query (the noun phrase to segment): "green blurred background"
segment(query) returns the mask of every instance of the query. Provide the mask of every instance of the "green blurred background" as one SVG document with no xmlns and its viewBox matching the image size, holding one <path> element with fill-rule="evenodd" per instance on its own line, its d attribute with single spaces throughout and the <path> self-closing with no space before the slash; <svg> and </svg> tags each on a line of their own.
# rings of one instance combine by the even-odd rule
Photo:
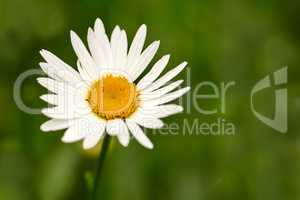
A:
<svg viewBox="0 0 300 200">
<path fill-rule="evenodd" d="M 191 111 L 168 118 L 164 122 L 171 123 L 177 122 L 182 128 L 184 119 L 192 120 L 197 119 L 201 122 L 212 122 L 221 117 L 235 124 L 236 130 L 234 135 L 167 135 L 157 134 L 147 131 L 155 146 L 153 151 L 146 150 L 133 139 L 127 149 L 115 143 L 108 156 L 103 170 L 102 189 L 103 199 L 118 200 L 123 199 L 142 200 L 205 200 L 246 199 L 253 200 L 300 200 L 300 127 L 298 122 L 300 114 L 300 1 L 288 0 L 153 0 L 149 1 L 131 0 L 0 0 L 0 171 L 0 200 L 45 200 L 86 199 L 88 192 L 85 179 L 94 172 L 97 163 L 95 153 L 81 151 L 80 144 L 64 144 L 59 141 L 63 132 L 42 133 L 38 126 L 48 118 L 40 115 L 29 115 L 19 110 L 13 100 L 13 85 L 19 74 L 29 69 L 38 69 L 38 63 L 42 60 L 38 52 L 42 48 L 48 49 L 73 66 L 76 60 L 70 43 L 69 32 L 72 28 L 85 40 L 88 27 L 93 25 L 95 18 L 100 17 L 104 22 L 109 34 L 116 23 L 125 28 L 130 41 L 139 26 L 144 23 L 148 26 L 147 44 L 154 40 L 161 40 L 161 45 L 155 60 L 167 53 L 172 54 L 168 69 L 185 60 L 189 62 L 192 88 L 202 81 L 212 81 L 216 83 L 235 81 L 236 85 L 228 90 L 226 102 L 226 113 L 208 116 L 198 113 L 192 104 Z M 287 134 L 282 134 L 268 127 L 255 118 L 250 109 L 250 91 L 258 80 L 284 66 L 289 66 L 289 76 L 288 91 L 289 129 Z M 38 97 L 45 92 L 33 77 L 26 80 L 23 86 L 22 96 L 27 105 L 38 108 L 46 106 Z M 273 89 L 269 89 L 257 97 L 257 109 L 269 116 L 273 116 L 274 98 Z M 212 100 L 199 105 L 208 108 L 220 107 L 220 101 Z M 179 78 L 186 79 L 186 75 L 182 73 Z"/>
</svg>

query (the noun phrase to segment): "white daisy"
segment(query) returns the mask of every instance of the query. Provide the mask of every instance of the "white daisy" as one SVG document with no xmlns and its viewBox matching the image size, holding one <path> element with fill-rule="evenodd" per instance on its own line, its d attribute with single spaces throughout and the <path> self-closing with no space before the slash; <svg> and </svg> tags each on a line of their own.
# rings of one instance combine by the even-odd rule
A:
<svg viewBox="0 0 300 200">
<path fill-rule="evenodd" d="M 77 65 L 77 71 L 47 50 L 39 51 L 46 62 L 39 63 L 42 69 L 49 77 L 38 78 L 38 82 L 52 93 L 40 96 L 43 100 L 53 105 L 48 108 L 42 109 L 42 113 L 51 119 L 40 126 L 42 131 L 53 131 L 67 129 L 61 141 L 69 143 L 83 140 L 83 148 L 88 149 L 94 147 L 106 133 L 112 136 L 116 136 L 123 146 L 127 146 L 130 139 L 129 131 L 139 143 L 148 148 L 152 149 L 153 145 L 143 131 L 141 127 L 157 129 L 164 125 L 160 119 L 183 111 L 181 106 L 167 103 L 185 94 L 191 88 L 187 87 L 174 91 L 184 81 L 180 80 L 172 83 L 167 83 L 183 70 L 187 63 L 182 63 L 159 78 L 169 59 L 169 55 L 164 56 L 156 62 L 150 71 L 143 77 L 136 81 L 148 65 L 154 56 L 159 46 L 159 41 L 153 42 L 142 52 L 146 35 L 146 26 L 142 25 L 138 30 L 128 51 L 128 46 L 126 32 L 118 26 L 114 27 L 110 40 L 105 32 L 103 22 L 97 18 L 93 29 L 89 27 L 87 38 L 89 51 L 75 32 L 71 31 L 71 43 L 78 58 Z"/>
</svg>

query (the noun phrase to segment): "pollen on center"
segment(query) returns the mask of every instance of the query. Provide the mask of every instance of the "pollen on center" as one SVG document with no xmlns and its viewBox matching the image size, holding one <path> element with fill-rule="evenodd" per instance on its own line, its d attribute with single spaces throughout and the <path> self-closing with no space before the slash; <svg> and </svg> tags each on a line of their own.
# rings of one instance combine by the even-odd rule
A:
<svg viewBox="0 0 300 200">
<path fill-rule="evenodd" d="M 106 75 L 93 83 L 88 93 L 87 100 L 93 112 L 100 117 L 108 120 L 118 118 L 125 118 L 131 115 L 137 108 L 139 103 L 138 98 L 138 91 L 135 84 L 129 82 L 125 77 L 121 76 Z"/>
</svg>

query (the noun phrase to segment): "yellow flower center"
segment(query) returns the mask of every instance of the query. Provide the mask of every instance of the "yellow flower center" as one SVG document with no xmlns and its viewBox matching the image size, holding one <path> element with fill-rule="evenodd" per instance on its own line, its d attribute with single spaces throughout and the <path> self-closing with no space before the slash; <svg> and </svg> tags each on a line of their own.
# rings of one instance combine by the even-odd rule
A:
<svg viewBox="0 0 300 200">
<path fill-rule="evenodd" d="M 87 99 L 92 110 L 96 114 L 100 117 L 108 120 L 118 118 L 125 118 L 132 114 L 137 108 L 139 103 L 138 98 L 138 92 L 135 84 L 129 82 L 125 77 L 119 76 L 106 75 L 102 78 L 94 82 L 91 87 L 88 94 Z"/>
</svg>

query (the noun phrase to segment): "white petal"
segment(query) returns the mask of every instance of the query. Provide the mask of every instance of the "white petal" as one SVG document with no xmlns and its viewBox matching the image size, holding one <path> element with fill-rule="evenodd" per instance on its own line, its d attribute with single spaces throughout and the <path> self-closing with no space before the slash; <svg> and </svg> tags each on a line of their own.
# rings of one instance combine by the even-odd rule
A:
<svg viewBox="0 0 300 200">
<path fill-rule="evenodd" d="M 84 85 L 81 87 L 75 88 L 68 85 L 69 84 L 59 82 L 52 79 L 46 78 L 38 78 L 38 82 L 52 92 L 56 93 L 57 95 L 51 94 L 53 95 L 44 95 L 40 97 L 47 102 L 59 106 L 50 108 L 43 109 L 42 112 L 47 116 L 52 118 L 63 119 L 74 118 L 85 114 L 91 111 L 90 110 L 87 100 L 86 102 L 86 97 L 88 93 L 88 88 Z"/>
<path fill-rule="evenodd" d="M 65 133 L 62 139 L 63 142 L 74 142 L 82 139 L 89 136 L 89 137 L 93 137 L 95 140 L 99 137 L 94 135 L 100 133 L 104 131 L 103 126 L 103 120 L 95 116 L 91 113 L 92 114 L 85 115 L 84 117 L 80 118 L 74 120 L 72 125 Z M 87 141 L 92 143 L 91 138 L 87 139 L 90 141 Z M 97 142 L 93 140 L 93 143 L 97 143 Z M 88 144 L 85 144 L 86 145 L 88 146 Z"/>
<path fill-rule="evenodd" d="M 151 84 L 152 84 L 153 81 L 156 80 L 166 66 L 169 60 L 170 56 L 171 55 L 166 55 L 161 58 L 161 59 L 157 61 L 150 71 L 141 79 L 137 85 L 137 88 L 140 90 L 142 90 Z"/>
<path fill-rule="evenodd" d="M 127 68 L 134 64 L 135 62 L 139 57 L 142 51 L 146 36 L 146 34 L 147 30 L 146 25 L 141 25 L 136 34 L 133 40 L 128 53 L 128 58 L 127 65 L 126 63 Z"/>
<path fill-rule="evenodd" d="M 94 29 L 97 34 L 101 34 L 106 32 L 105 31 L 104 25 L 101 19 L 97 18 L 95 22 Z"/>
<path fill-rule="evenodd" d="M 72 121 L 68 120 L 52 119 L 50 120 L 49 120 L 43 123 L 40 128 L 41 128 L 42 131 L 46 132 L 51 131 L 55 131 L 67 128 L 71 125 Z"/>
<path fill-rule="evenodd" d="M 125 68 L 126 61 L 127 57 L 127 38 L 126 33 L 125 31 L 120 29 L 119 26 L 116 26 L 113 31 L 112 33 L 111 40 L 111 47 L 114 64 L 113 63 L 113 68 L 117 69 L 121 69 Z"/>
<path fill-rule="evenodd" d="M 178 105 L 172 104 L 167 104 L 169 105 L 165 105 L 150 107 L 140 107 L 138 111 L 146 115 L 150 115 L 157 118 L 162 118 L 179 113 L 183 111 L 183 107 Z"/>
<path fill-rule="evenodd" d="M 177 81 L 176 81 L 166 86 L 152 92 L 147 93 L 142 91 L 140 96 L 139 96 L 141 100 L 148 100 L 158 98 L 168 93 L 178 87 L 183 81 L 184 80 L 179 80 Z"/>
<path fill-rule="evenodd" d="M 119 128 L 119 132 L 117 136 L 117 137 L 119 141 L 123 146 L 127 147 L 129 143 L 130 137 L 128 129 L 124 121 L 122 119 L 119 124 L 120 130 Z"/>
<path fill-rule="evenodd" d="M 145 69 L 151 61 L 153 58 L 158 49 L 160 43 L 159 41 L 155 41 L 147 47 L 140 57 L 137 59 L 136 63 L 131 66 L 128 66 L 129 72 L 133 80 L 137 79 L 139 76 Z"/>
<path fill-rule="evenodd" d="M 51 78 L 56 79 L 54 80 L 64 81 L 58 74 L 56 69 L 49 64 L 44 62 L 40 62 L 39 64 L 41 68 L 43 71 L 44 72 Z"/>
<path fill-rule="evenodd" d="M 109 135 L 114 136 L 118 135 L 118 132 L 120 128 L 119 126 L 120 122 L 121 119 L 116 119 L 112 120 L 108 120 L 107 123 L 106 130 Z"/>
<path fill-rule="evenodd" d="M 147 148 L 152 149 L 153 149 L 153 145 L 151 141 L 148 138 L 143 131 L 133 120 L 127 119 L 126 118 L 126 123 L 131 133 L 136 139 L 140 144 Z"/>
<path fill-rule="evenodd" d="M 85 84 L 86 83 L 87 85 L 91 85 L 93 82 L 93 81 L 87 72 L 82 66 L 79 60 L 77 62 L 77 68 L 81 77 Z"/>
<path fill-rule="evenodd" d="M 59 103 L 59 99 L 58 95 L 52 94 L 44 94 L 46 95 L 41 95 L 40 98 L 46 102 L 53 105 L 58 105 Z"/>
<path fill-rule="evenodd" d="M 73 125 L 66 130 L 62 138 L 62 141 L 66 143 L 69 143 L 76 142 L 84 138 L 85 136 L 85 131 L 83 129 L 79 128 L 77 123 Z"/>
<path fill-rule="evenodd" d="M 165 125 L 164 124 L 161 120 L 150 115 L 143 114 L 142 112 L 138 111 L 137 111 L 128 118 L 131 119 L 135 121 L 138 124 L 146 128 L 157 129 L 161 128 Z"/>
<path fill-rule="evenodd" d="M 67 99 L 65 99 L 61 100 L 64 101 L 58 106 L 47 108 L 42 109 L 41 112 L 45 115 L 51 118 L 60 119 L 71 119 L 81 117 L 89 113 L 91 113 L 91 110 L 87 102 L 78 100 L 71 98 Z"/>
<path fill-rule="evenodd" d="M 88 91 L 88 86 L 83 82 L 82 81 L 77 83 L 76 85 L 71 85 L 65 82 L 62 82 L 51 79 L 50 78 L 40 77 L 41 78 L 37 78 L 38 83 L 50 91 L 54 93 L 63 95 L 68 94 L 70 94 L 76 97 L 80 97 L 84 98 Z"/>
<path fill-rule="evenodd" d="M 57 77 L 61 78 L 61 79 L 71 83 L 76 83 L 77 81 L 81 81 L 80 77 L 77 71 L 75 70 L 70 66 L 65 63 L 60 59 L 50 52 L 46 50 L 41 50 L 40 53 L 45 60 L 47 61 L 48 65 L 41 64 L 44 66 L 41 66 L 44 72 L 48 74 L 49 76 L 54 74 L 56 75 L 52 78 Z"/>
<path fill-rule="evenodd" d="M 168 72 L 160 78 L 153 83 L 152 85 L 145 89 L 145 92 L 150 92 L 155 90 L 166 84 L 166 83 L 172 79 L 182 71 L 187 64 L 187 62 L 183 62 L 175 68 Z"/>
<path fill-rule="evenodd" d="M 77 56 L 81 63 L 83 68 L 85 69 L 88 74 L 90 79 L 93 80 L 97 79 L 98 78 L 97 67 L 95 63 L 85 46 L 81 40 L 75 32 L 71 31 L 71 42 L 74 50 Z"/>
<path fill-rule="evenodd" d="M 69 85 L 66 83 L 60 82 L 49 78 L 39 77 L 41 78 L 37 78 L 38 83 L 50 91 L 59 94 L 57 93 L 74 92 L 74 88 L 73 88 Z"/>
<path fill-rule="evenodd" d="M 112 35 L 111 33 L 111 38 L 110 42 L 111 46 L 112 56 L 115 58 L 117 50 L 118 50 L 118 45 L 121 32 L 121 30 L 119 26 L 117 24 L 113 30 Z"/>
<path fill-rule="evenodd" d="M 88 105 L 87 101 L 84 99 L 86 99 L 86 95 L 84 95 L 83 96 L 82 91 L 78 90 L 77 93 L 69 93 L 53 94 L 47 94 L 40 96 L 41 99 L 50 104 L 55 105 L 62 107 L 64 107 L 71 108 L 72 106 L 80 108 L 83 107 L 87 107 Z"/>
<path fill-rule="evenodd" d="M 111 46 L 114 46 L 113 43 L 117 43 L 119 35 L 120 35 L 121 31 L 120 27 L 117 25 L 116 25 L 113 30 L 111 36 Z"/>
<path fill-rule="evenodd" d="M 163 97 L 152 100 L 142 102 L 142 106 L 148 106 L 150 107 L 163 104 L 171 101 L 178 98 L 186 93 L 190 90 L 190 87 L 186 87 L 181 89 L 180 89 L 174 92 L 167 94 L 164 96 Z"/>
<path fill-rule="evenodd" d="M 101 68 L 99 67 L 103 67 L 107 65 L 106 59 L 105 57 L 105 53 L 101 45 L 96 39 L 96 37 L 92 29 L 90 27 L 88 30 L 88 37 L 87 35 L 88 45 L 93 58 L 94 59 L 96 64 L 97 64 L 97 68 L 96 68 L 99 74 L 101 72 Z"/>
<path fill-rule="evenodd" d="M 111 120 L 107 121 L 107 124 L 106 129 L 108 134 L 114 136 L 116 135 L 118 137 L 119 141 L 123 146 L 127 146 L 129 142 L 130 136 L 129 138 L 129 133 L 127 127 L 122 119 L 113 119 L 115 120 Z"/>
<path fill-rule="evenodd" d="M 95 116 L 89 116 L 90 123 L 91 127 L 87 130 L 87 133 L 84 139 L 83 146 L 84 149 L 88 149 L 92 148 L 97 144 L 104 134 L 105 131 L 106 121 L 99 118 Z"/>
<path fill-rule="evenodd" d="M 95 23 L 94 29 L 95 37 L 97 43 L 102 49 L 104 55 L 105 61 L 104 59 L 105 64 L 105 68 L 109 68 L 113 65 L 111 49 L 109 40 L 105 32 L 104 26 L 102 21 L 99 19 L 97 19 Z"/>
<path fill-rule="evenodd" d="M 127 47 L 128 49 L 127 37 L 126 33 L 123 29 L 120 34 L 119 39 L 117 46 L 116 54 L 115 61 L 115 68 L 119 69 L 120 70 L 125 70 L 125 65 L 127 61 Z"/>
</svg>

